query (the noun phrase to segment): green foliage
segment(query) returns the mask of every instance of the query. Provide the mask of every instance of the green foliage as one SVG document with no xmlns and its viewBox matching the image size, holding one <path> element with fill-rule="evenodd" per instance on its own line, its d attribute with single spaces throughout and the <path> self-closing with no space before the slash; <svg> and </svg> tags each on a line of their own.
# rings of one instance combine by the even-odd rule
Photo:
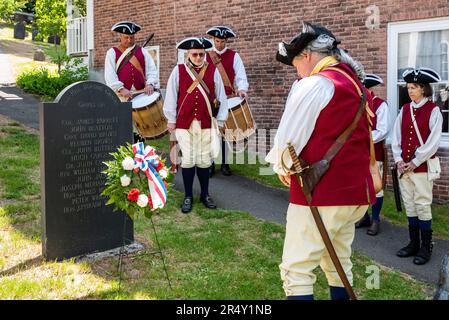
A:
<svg viewBox="0 0 449 320">
<path fill-rule="evenodd" d="M 1 0 L 0 3 L 0 19 L 7 21 L 12 21 L 12 17 L 14 12 L 16 11 L 20 11 L 21 7 L 22 9 L 28 1 L 24 0 Z"/>
<path fill-rule="evenodd" d="M 134 159 L 134 154 L 132 149 L 132 145 L 128 143 L 126 146 L 122 146 L 118 148 L 117 152 L 111 154 L 115 160 L 105 162 L 107 168 L 103 173 L 107 175 L 106 186 L 101 195 L 109 197 L 107 205 L 114 205 L 114 211 L 121 210 L 125 212 L 133 219 L 137 215 L 143 215 L 150 219 L 153 213 L 148 206 L 141 208 L 136 202 L 128 200 L 128 193 L 133 189 L 138 189 L 141 194 L 147 194 L 148 198 L 151 199 L 151 197 L 148 193 L 148 180 L 145 174 L 140 169 L 137 173 L 133 170 L 125 170 L 122 165 L 122 162 L 129 157 Z M 121 179 L 125 175 L 131 179 L 131 183 L 127 186 L 122 186 Z M 173 175 L 169 174 L 165 180 L 168 184 L 173 179 Z M 165 161 L 161 159 L 164 167 L 165 167 Z M 169 173 L 169 171 L 166 167 L 166 172 Z"/>
<path fill-rule="evenodd" d="M 88 79 L 88 68 L 84 66 L 80 66 L 82 60 L 78 59 L 73 59 L 66 67 L 62 69 L 60 73 L 52 72 L 45 68 L 26 70 L 19 74 L 16 81 L 18 86 L 24 90 L 24 91 L 53 99 L 67 86 L 76 82 L 86 80 Z"/>
<path fill-rule="evenodd" d="M 72 2 L 73 8 L 72 13 L 74 17 L 85 17 L 87 12 L 87 7 L 86 0 L 72 0 Z"/>
<path fill-rule="evenodd" d="M 57 35 L 63 39 L 65 38 L 66 28 L 66 0 L 36 0 L 35 13 L 36 23 L 39 29 L 39 35 L 42 37 L 46 37 L 52 35 Z"/>
</svg>

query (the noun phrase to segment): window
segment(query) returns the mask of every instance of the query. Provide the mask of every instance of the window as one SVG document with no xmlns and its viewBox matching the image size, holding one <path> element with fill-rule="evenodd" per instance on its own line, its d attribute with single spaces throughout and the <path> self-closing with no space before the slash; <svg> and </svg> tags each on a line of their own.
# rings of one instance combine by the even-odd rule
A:
<svg viewBox="0 0 449 320">
<path fill-rule="evenodd" d="M 388 83 L 387 94 L 389 104 L 396 108 L 392 108 L 392 113 L 395 118 L 401 106 L 410 101 L 402 75 L 404 71 L 411 68 L 428 67 L 433 69 L 438 72 L 442 80 L 441 82 L 432 84 L 434 93 L 432 99 L 440 108 L 443 115 L 443 139 L 442 143 L 447 147 L 449 146 L 449 49 L 449 18 L 402 23 L 391 23 L 388 27 Z"/>
<path fill-rule="evenodd" d="M 148 51 L 148 52 L 152 58 L 156 66 L 157 70 L 157 76 L 160 83 L 160 46 L 156 45 L 158 46 L 148 46 L 144 48 Z"/>
</svg>

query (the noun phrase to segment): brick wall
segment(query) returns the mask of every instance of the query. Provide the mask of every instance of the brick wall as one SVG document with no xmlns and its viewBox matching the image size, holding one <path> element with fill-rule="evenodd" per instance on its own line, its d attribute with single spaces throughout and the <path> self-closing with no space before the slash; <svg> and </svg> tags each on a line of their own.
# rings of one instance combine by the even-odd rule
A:
<svg viewBox="0 0 449 320">
<path fill-rule="evenodd" d="M 230 40 L 228 46 L 237 50 L 244 61 L 250 85 L 250 105 L 259 128 L 276 128 L 279 122 L 290 86 L 295 77 L 295 69 L 279 64 L 274 58 L 278 42 L 290 40 L 299 30 L 300 22 L 304 20 L 325 25 L 343 42 L 341 46 L 349 50 L 350 54 L 363 63 L 367 71 L 377 73 L 386 81 L 387 75 L 387 23 L 392 22 L 449 16 L 449 7 L 446 0 L 431 0 L 427 2 L 410 0 L 348 1 L 336 0 L 313 1 L 236 0 L 216 1 L 203 0 L 159 1 L 124 2 L 115 0 L 94 0 L 95 15 L 94 20 L 95 40 L 94 66 L 99 69 L 103 67 L 106 50 L 117 42 L 117 35 L 110 31 L 111 25 L 120 20 L 133 20 L 144 28 L 137 36 L 137 40 L 141 41 L 152 32 L 156 34 L 152 43 L 160 45 L 161 83 L 164 88 L 171 71 L 177 60 L 176 43 L 187 36 L 202 36 L 209 27 L 221 24 L 231 26 L 239 38 Z M 442 150 L 445 174 L 440 184 L 435 185 L 436 200 L 449 202 L 448 178 L 449 170 L 449 150 Z M 376 5 L 380 14 L 380 27 L 372 30 L 365 25 L 372 12 L 366 9 L 371 5 Z M 378 89 L 379 96 L 386 96 L 386 86 Z"/>
</svg>

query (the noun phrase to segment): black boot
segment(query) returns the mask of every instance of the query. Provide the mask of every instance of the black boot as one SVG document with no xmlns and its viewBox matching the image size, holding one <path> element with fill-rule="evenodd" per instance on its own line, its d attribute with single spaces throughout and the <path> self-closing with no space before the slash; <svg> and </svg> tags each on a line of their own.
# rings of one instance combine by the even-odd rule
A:
<svg viewBox="0 0 449 320">
<path fill-rule="evenodd" d="M 221 167 L 222 174 L 225 176 L 231 176 L 232 174 L 230 168 L 231 167 L 227 164 L 222 164 Z"/>
<path fill-rule="evenodd" d="M 357 228 L 368 227 L 372 224 L 371 223 L 370 217 L 368 213 L 364 213 L 366 214 L 357 222 L 356 222 L 355 226 L 356 230 Z"/>
<path fill-rule="evenodd" d="M 420 246 L 420 241 L 419 226 L 413 226 L 413 227 L 409 225 L 409 232 L 410 240 L 409 244 L 405 247 L 399 250 L 396 255 L 399 257 L 407 257 L 416 255 L 418 253 Z"/>
<path fill-rule="evenodd" d="M 185 197 L 183 201 L 182 208 L 181 206 L 182 212 L 183 213 L 188 213 L 192 210 L 193 202 L 193 198 L 191 197 Z"/>
<path fill-rule="evenodd" d="M 213 176 L 215 173 L 215 164 L 213 161 L 212 164 L 209 168 L 209 177 L 213 177 Z"/>
<path fill-rule="evenodd" d="M 421 230 L 421 247 L 416 255 L 416 256 L 413 261 L 413 263 L 418 265 L 422 265 L 426 263 L 430 260 L 433 247 L 432 238 L 432 230 Z"/>
<path fill-rule="evenodd" d="M 208 195 L 203 198 L 202 196 L 200 199 L 200 200 L 204 205 L 206 208 L 211 209 L 216 209 L 217 207 L 212 198 Z"/>
<path fill-rule="evenodd" d="M 367 233 L 368 235 L 375 236 L 379 233 L 380 227 L 380 221 L 378 220 L 373 220 L 371 226 L 368 228 Z"/>
</svg>

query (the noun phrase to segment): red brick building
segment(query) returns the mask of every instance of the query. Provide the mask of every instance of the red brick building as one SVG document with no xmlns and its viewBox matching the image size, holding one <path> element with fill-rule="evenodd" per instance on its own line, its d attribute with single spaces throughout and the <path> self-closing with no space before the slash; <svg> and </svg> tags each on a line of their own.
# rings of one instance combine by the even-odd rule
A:
<svg viewBox="0 0 449 320">
<path fill-rule="evenodd" d="M 449 84 L 449 8 L 447 0 L 418 1 L 414 0 L 373 0 L 275 1 L 271 0 L 173 1 L 156 0 L 144 1 L 88 0 L 88 13 L 94 30 L 88 57 L 92 67 L 99 70 L 103 67 L 106 50 L 117 42 L 117 36 L 110 31 L 111 25 L 120 20 L 131 20 L 144 27 L 136 39 L 140 42 L 151 33 L 156 33 L 150 45 L 157 46 L 161 85 L 165 87 L 169 74 L 177 62 L 176 43 L 187 36 L 203 36 L 208 28 L 214 25 L 228 25 L 236 32 L 238 37 L 230 41 L 228 46 L 237 50 L 244 61 L 250 85 L 249 100 L 258 128 L 277 128 L 289 89 L 295 77 L 295 70 L 282 65 L 275 60 L 277 45 L 281 40 L 287 41 L 300 31 L 300 22 L 304 20 L 328 27 L 342 42 L 341 47 L 346 48 L 352 56 L 362 62 L 367 72 L 380 74 L 386 85 L 378 89 L 378 95 L 387 99 L 394 117 L 407 94 L 401 88 L 402 80 L 399 76 L 405 67 L 431 66 L 441 74 L 443 82 L 436 85 L 434 97 L 441 106 L 445 120 L 443 139 L 438 153 L 442 162 L 443 176 L 435 184 L 434 190 L 436 202 L 449 202 L 449 141 L 447 101 L 442 102 L 438 91 Z"/>
</svg>

